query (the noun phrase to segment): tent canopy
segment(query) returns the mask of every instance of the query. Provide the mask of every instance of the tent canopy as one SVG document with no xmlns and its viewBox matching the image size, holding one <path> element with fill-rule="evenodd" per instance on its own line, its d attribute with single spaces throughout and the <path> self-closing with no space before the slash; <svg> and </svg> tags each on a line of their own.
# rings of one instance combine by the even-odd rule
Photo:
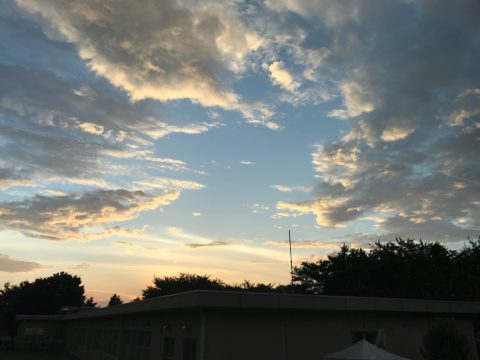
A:
<svg viewBox="0 0 480 360">
<path fill-rule="evenodd" d="M 410 360 L 386 351 L 374 345 L 364 339 L 345 349 L 335 353 L 330 354 L 325 357 L 325 360 Z"/>
</svg>

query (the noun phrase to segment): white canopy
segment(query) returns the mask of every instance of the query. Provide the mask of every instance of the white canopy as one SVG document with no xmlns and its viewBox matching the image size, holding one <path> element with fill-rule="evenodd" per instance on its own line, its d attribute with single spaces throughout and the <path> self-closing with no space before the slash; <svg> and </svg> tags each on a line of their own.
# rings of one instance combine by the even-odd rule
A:
<svg viewBox="0 0 480 360">
<path fill-rule="evenodd" d="M 327 355 L 324 360 L 410 360 L 386 351 L 374 345 L 363 339 L 360 341 L 345 349 L 335 353 Z"/>
</svg>

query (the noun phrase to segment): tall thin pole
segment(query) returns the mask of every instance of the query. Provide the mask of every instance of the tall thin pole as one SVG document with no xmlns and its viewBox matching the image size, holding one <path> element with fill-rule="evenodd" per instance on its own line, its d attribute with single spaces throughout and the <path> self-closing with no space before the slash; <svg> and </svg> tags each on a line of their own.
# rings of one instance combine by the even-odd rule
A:
<svg viewBox="0 0 480 360">
<path fill-rule="evenodd" d="M 293 267 L 292 250 L 291 233 L 289 229 L 289 243 L 290 255 L 290 259 L 291 277 L 291 290 L 292 294 L 294 293 L 294 289 L 293 272 Z"/>
</svg>

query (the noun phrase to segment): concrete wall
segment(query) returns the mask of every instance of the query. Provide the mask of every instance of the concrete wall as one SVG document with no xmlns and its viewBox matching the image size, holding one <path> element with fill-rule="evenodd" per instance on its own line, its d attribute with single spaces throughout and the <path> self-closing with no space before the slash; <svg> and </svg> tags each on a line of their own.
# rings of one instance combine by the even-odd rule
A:
<svg viewBox="0 0 480 360">
<path fill-rule="evenodd" d="M 377 332 L 381 330 L 380 338 L 386 350 L 414 360 L 423 360 L 420 353 L 423 336 L 427 333 L 429 326 L 439 319 L 435 314 L 356 311 L 319 311 L 239 309 L 233 308 L 226 309 L 210 308 L 159 312 L 69 320 L 66 326 L 66 350 L 84 360 L 258 360 L 321 360 L 324 355 L 341 350 L 351 345 L 357 336 L 367 335 L 376 338 Z M 477 360 L 471 319 L 458 315 L 454 318 L 460 331 L 467 336 L 470 344 L 473 360 Z M 165 350 L 169 345 L 171 352 Z"/>
<path fill-rule="evenodd" d="M 23 320 L 18 323 L 17 328 L 17 335 L 15 343 L 16 348 L 21 349 L 59 349 L 64 347 L 64 324 L 62 321 L 38 320 Z"/>
<path fill-rule="evenodd" d="M 355 335 L 362 333 L 371 334 L 381 329 L 384 334 L 379 337 L 383 339 L 386 350 L 414 360 L 423 360 L 420 351 L 422 340 L 429 327 L 436 319 L 434 315 L 356 312 L 317 312 L 287 311 L 280 312 L 264 310 L 230 312 L 232 311 L 212 310 L 208 314 L 205 359 L 214 360 L 274 359 L 279 360 L 319 360 L 328 354 L 344 349 L 353 343 Z M 458 317 L 456 321 L 458 327 L 468 338 L 473 358 L 477 360 L 471 319 Z"/>
<path fill-rule="evenodd" d="M 167 359 L 172 360 L 183 359 L 183 343 L 185 339 L 193 339 L 198 345 L 201 335 L 201 314 L 197 309 L 190 311 L 181 311 L 143 314 L 126 316 L 83 319 L 69 321 L 66 330 L 66 351 L 84 360 L 135 360 L 164 359 L 166 338 L 173 339 L 173 356 Z M 196 345 L 195 350 L 195 359 L 199 359 L 200 347 Z"/>
</svg>

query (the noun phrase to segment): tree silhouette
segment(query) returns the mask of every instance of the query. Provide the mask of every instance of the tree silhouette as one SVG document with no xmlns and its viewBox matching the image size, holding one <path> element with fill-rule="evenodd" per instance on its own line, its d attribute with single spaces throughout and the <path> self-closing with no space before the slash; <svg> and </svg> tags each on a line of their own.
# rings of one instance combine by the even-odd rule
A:
<svg viewBox="0 0 480 360">
<path fill-rule="evenodd" d="M 119 305 L 123 304 L 123 302 L 120 297 L 120 296 L 115 293 L 111 296 L 111 297 L 107 306 L 110 306 Z"/>
<path fill-rule="evenodd" d="M 225 290 L 229 288 L 224 282 L 218 279 L 213 279 L 207 275 L 202 275 L 182 273 L 177 276 L 154 277 L 153 286 L 147 286 L 147 288 L 142 291 L 142 298 L 145 299 L 193 290 Z"/>
<path fill-rule="evenodd" d="M 461 250 L 450 250 L 438 242 L 427 242 L 398 238 L 393 242 L 382 243 L 379 241 L 371 245 L 368 250 L 354 248 L 344 243 L 336 254 L 329 255 L 324 259 L 317 262 L 304 262 L 299 266 L 294 268 L 294 279 L 299 289 L 311 294 L 386 297 L 427 299 L 466 300 L 480 300 L 480 239 L 474 241 L 470 240 Z"/>
<path fill-rule="evenodd" d="M 7 282 L 0 291 L 0 304 L 4 312 L 4 318 L 12 335 L 15 331 L 15 316 L 18 314 L 56 314 L 65 305 L 81 307 L 85 302 L 84 289 L 80 277 L 63 272 L 61 272 L 45 278 L 39 278 L 32 282 L 24 281 L 17 285 L 13 285 Z"/>
<path fill-rule="evenodd" d="M 95 308 L 97 307 L 97 303 L 95 302 L 93 297 L 91 297 L 86 299 L 83 305 L 85 307 L 90 307 Z"/>
</svg>

